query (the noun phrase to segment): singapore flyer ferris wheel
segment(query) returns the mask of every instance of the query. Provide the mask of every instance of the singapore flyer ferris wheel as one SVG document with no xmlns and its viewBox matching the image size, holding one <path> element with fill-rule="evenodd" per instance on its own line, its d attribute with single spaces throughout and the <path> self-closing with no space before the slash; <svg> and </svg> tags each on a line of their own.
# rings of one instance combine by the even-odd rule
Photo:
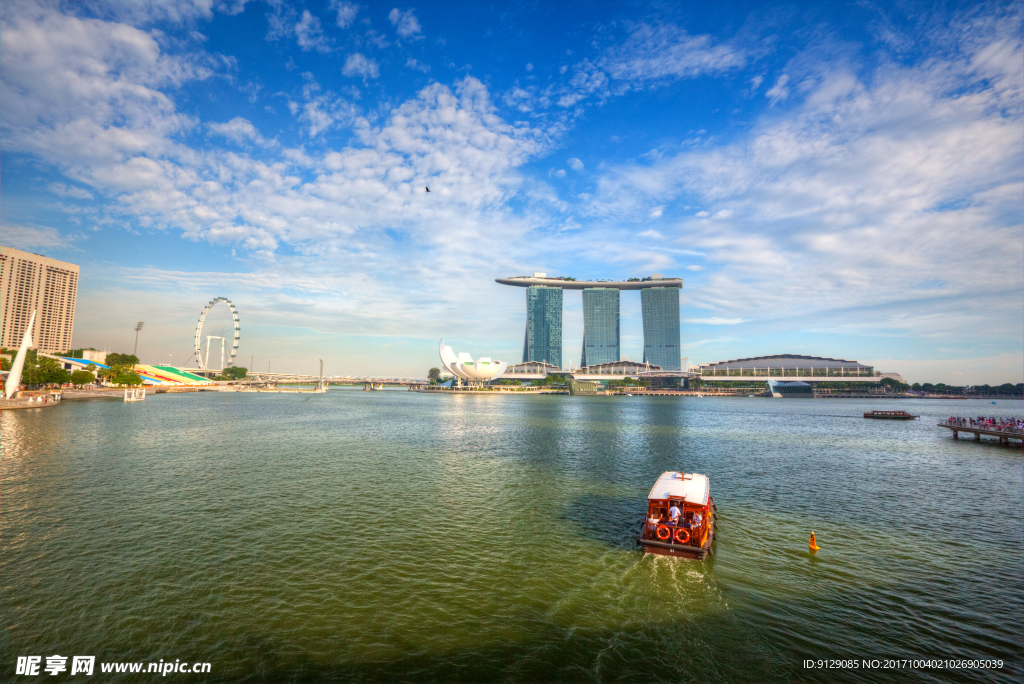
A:
<svg viewBox="0 0 1024 684">
<path fill-rule="evenodd" d="M 238 350 L 240 335 L 240 325 L 237 311 L 233 303 L 225 297 L 217 297 L 208 303 L 200 316 L 195 333 L 195 356 L 201 369 L 206 370 L 221 370 L 233 364 Z M 214 359 L 216 363 L 218 348 L 217 341 L 219 345 L 220 368 L 211 369 L 210 359 L 211 347 L 214 354 Z M 203 352 L 204 340 L 205 342 L 205 359 Z"/>
</svg>

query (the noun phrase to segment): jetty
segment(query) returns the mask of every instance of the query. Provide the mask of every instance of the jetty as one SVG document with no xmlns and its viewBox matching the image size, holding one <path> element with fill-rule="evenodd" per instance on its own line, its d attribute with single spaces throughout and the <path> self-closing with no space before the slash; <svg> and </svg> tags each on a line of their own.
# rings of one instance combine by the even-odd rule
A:
<svg viewBox="0 0 1024 684">
<path fill-rule="evenodd" d="M 38 393 L 18 392 L 19 396 L 11 398 L 4 398 L 0 397 L 0 410 L 29 409 L 47 408 L 58 405 L 62 399 L 62 395 L 58 393 Z"/>
<path fill-rule="evenodd" d="M 1010 425 L 991 425 L 963 419 L 953 419 L 951 420 L 940 420 L 938 426 L 952 431 L 954 439 L 958 439 L 961 432 L 972 434 L 975 441 L 981 441 L 981 435 L 997 437 L 1002 445 L 1008 445 L 1010 440 L 1014 440 L 1024 442 L 1024 430 Z"/>
</svg>

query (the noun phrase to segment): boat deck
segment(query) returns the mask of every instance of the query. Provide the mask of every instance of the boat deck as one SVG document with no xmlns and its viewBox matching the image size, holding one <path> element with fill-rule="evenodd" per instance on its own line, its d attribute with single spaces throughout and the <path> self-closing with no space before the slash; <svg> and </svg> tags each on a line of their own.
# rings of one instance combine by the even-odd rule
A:
<svg viewBox="0 0 1024 684">
<path fill-rule="evenodd" d="M 638 544 L 643 547 L 645 552 L 663 555 L 702 560 L 707 556 L 713 554 L 712 545 L 714 539 L 716 524 L 716 508 L 712 500 L 709 507 L 708 520 L 708 534 L 704 545 L 699 547 L 680 544 L 669 541 L 665 542 L 658 540 L 646 539 L 644 535 L 646 528 L 646 521 L 641 523 L 640 530 L 637 540 Z"/>
</svg>

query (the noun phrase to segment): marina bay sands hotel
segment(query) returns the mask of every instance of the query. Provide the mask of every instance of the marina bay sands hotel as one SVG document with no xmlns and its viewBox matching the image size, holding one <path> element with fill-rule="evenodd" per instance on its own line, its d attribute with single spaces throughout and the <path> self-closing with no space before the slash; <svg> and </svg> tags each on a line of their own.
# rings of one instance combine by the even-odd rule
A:
<svg viewBox="0 0 1024 684">
<path fill-rule="evenodd" d="M 644 337 L 644 362 L 659 366 L 666 371 L 681 371 L 680 322 L 679 292 L 684 282 L 676 278 L 663 278 L 659 273 L 647 278 L 624 281 L 579 281 L 569 278 L 548 278 L 545 273 L 536 273 L 531 277 L 513 277 L 495 280 L 501 284 L 527 288 L 527 321 L 522 362 L 543 362 L 562 367 L 562 333 L 563 289 L 583 290 L 584 336 L 581 366 L 620 361 L 620 290 L 640 290 Z"/>
</svg>

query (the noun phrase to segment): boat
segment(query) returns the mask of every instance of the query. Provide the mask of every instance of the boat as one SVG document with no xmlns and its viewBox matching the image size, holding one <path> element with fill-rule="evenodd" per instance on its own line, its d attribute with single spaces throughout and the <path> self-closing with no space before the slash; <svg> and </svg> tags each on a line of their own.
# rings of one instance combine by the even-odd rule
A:
<svg viewBox="0 0 1024 684">
<path fill-rule="evenodd" d="M 647 515 L 641 527 L 637 541 L 646 553 L 702 560 L 711 553 L 714 534 L 716 509 L 710 493 L 709 478 L 702 474 L 667 471 L 660 476 L 649 493 Z M 682 512 L 679 526 L 669 523 L 669 510 L 675 504 Z"/>
<path fill-rule="evenodd" d="M 877 411 L 865 412 L 863 415 L 864 418 L 897 420 L 909 420 L 918 418 L 919 416 L 912 415 L 902 410 L 900 411 Z"/>
</svg>

